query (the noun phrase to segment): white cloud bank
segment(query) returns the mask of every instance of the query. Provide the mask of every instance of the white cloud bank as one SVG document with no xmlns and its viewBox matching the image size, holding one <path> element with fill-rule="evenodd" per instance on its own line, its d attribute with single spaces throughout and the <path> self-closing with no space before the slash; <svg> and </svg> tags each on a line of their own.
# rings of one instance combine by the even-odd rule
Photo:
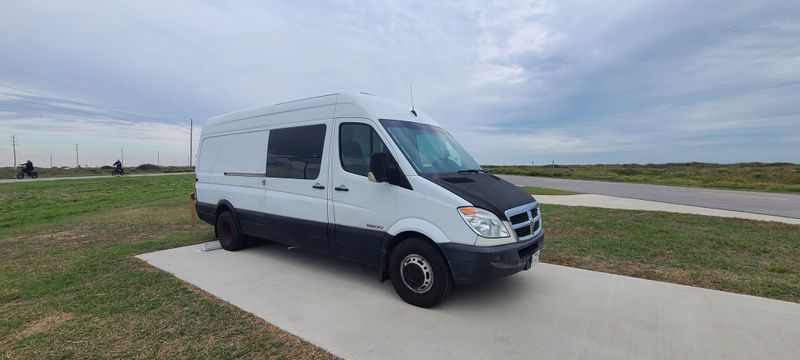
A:
<svg viewBox="0 0 800 360">
<path fill-rule="evenodd" d="M 796 134 L 800 132 L 800 103 L 797 99 L 800 70 L 800 7 L 790 2 L 764 1 L 660 2 L 525 1 L 363 2 L 359 1 L 307 2 L 218 1 L 214 2 L 84 1 L 14 2 L 4 7 L 0 20 L 0 135 L 34 139 L 20 145 L 33 156 L 44 158 L 54 151 L 69 154 L 69 143 L 84 142 L 98 163 L 118 151 L 118 144 L 141 149 L 141 162 L 159 148 L 176 162 L 186 158 L 185 122 L 241 108 L 341 90 L 361 90 L 408 102 L 408 83 L 413 83 L 417 106 L 440 120 L 484 163 L 719 161 L 800 161 Z M 0 156 L 10 159 L 10 146 L 0 141 Z"/>
</svg>

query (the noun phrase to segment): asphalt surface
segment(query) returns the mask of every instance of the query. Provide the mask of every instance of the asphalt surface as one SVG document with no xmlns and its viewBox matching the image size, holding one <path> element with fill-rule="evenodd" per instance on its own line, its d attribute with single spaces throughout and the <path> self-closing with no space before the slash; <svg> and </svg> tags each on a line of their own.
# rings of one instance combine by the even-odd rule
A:
<svg viewBox="0 0 800 360">
<path fill-rule="evenodd" d="M 539 263 L 530 271 L 476 286 L 456 287 L 446 301 L 434 309 L 422 309 L 407 304 L 398 297 L 389 283 L 377 283 L 377 269 L 323 255 L 272 244 L 235 252 L 220 250 L 201 252 L 202 244 L 139 255 L 141 259 L 281 328 L 346 359 L 797 359 L 800 345 L 800 304 Z"/>
<path fill-rule="evenodd" d="M 115 177 L 110 175 L 99 175 L 97 176 L 88 176 L 66 177 L 40 177 L 36 179 L 27 178 L 23 179 L 4 179 L 0 180 L 0 184 L 5 183 L 22 183 L 44 181 L 69 180 L 92 179 L 106 178 L 110 178 Z M 179 173 L 164 173 L 142 174 L 137 174 L 125 175 L 122 177 L 131 177 L 154 176 L 161 176 L 176 175 L 191 174 L 191 172 L 183 172 Z"/>
<path fill-rule="evenodd" d="M 593 194 L 579 194 L 575 195 L 534 195 L 535 199 L 540 203 L 573 206 L 582 206 L 599 208 L 656 211 L 733 218 L 778 222 L 783 223 L 800 225 L 800 219 L 794 218 L 734 211 L 709 208 L 652 201 Z"/>
<path fill-rule="evenodd" d="M 800 195 L 696 188 L 656 185 L 594 181 L 533 177 L 508 175 L 497 175 L 516 185 L 523 185 L 565 190 L 583 193 L 604 195 L 710 208 L 794 218 L 800 219 Z"/>
</svg>

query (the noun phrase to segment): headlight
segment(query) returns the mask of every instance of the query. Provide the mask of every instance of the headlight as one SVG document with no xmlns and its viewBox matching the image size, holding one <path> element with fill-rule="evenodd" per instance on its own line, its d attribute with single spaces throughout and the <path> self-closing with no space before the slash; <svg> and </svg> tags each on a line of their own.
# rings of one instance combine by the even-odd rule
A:
<svg viewBox="0 0 800 360">
<path fill-rule="evenodd" d="M 468 225 L 479 235 L 488 238 L 497 238 L 508 237 L 509 235 L 508 231 L 500 219 L 492 213 L 483 209 L 474 207 L 462 207 L 457 209 L 461 216 Z"/>
</svg>

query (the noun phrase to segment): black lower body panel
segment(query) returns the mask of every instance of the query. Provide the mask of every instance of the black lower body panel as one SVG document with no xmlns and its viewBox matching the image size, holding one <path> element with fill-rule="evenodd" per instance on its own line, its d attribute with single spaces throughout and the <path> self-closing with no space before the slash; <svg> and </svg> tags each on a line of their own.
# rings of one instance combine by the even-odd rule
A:
<svg viewBox="0 0 800 360">
<path fill-rule="evenodd" d="M 195 208 L 197 212 L 199 218 L 203 221 L 211 225 L 215 225 L 216 205 L 207 203 L 197 202 Z"/>
<path fill-rule="evenodd" d="M 335 254 L 342 258 L 353 260 L 357 262 L 373 266 L 379 266 L 383 252 L 381 247 L 387 234 L 383 231 L 364 229 L 348 226 L 334 225 L 335 233 L 334 231 L 335 240 L 333 243 L 336 249 Z"/>
<path fill-rule="evenodd" d="M 262 214 L 263 218 L 263 226 L 259 227 L 259 231 L 250 235 L 264 238 L 284 244 L 324 253 L 331 253 L 330 249 L 327 223 L 300 219 L 269 214 Z"/>
<path fill-rule="evenodd" d="M 507 276 L 530 268 L 532 255 L 542 249 L 544 238 L 544 231 L 531 240 L 523 242 L 489 247 L 482 247 L 450 243 L 439 244 L 449 263 L 455 282 L 459 284 L 472 284 L 495 278 Z"/>
</svg>

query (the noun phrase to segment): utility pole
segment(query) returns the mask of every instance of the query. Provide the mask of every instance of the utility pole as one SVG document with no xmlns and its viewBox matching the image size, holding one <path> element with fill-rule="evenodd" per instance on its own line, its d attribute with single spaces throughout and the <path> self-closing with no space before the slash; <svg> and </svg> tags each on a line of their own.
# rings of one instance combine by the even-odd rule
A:
<svg viewBox="0 0 800 360">
<path fill-rule="evenodd" d="M 160 166 L 160 151 L 157 151 L 157 166 Z"/>
<path fill-rule="evenodd" d="M 190 119 L 190 127 L 189 131 L 190 139 L 189 144 L 190 142 L 189 161 L 189 167 L 193 166 L 192 165 L 193 142 L 193 119 Z"/>
<path fill-rule="evenodd" d="M 50 156 L 50 167 L 52 170 L 53 166 L 53 162 L 52 153 Z"/>
<path fill-rule="evenodd" d="M 75 144 L 76 160 L 76 164 L 78 168 L 80 168 L 79 159 L 78 144 Z"/>
<path fill-rule="evenodd" d="M 120 151 L 121 157 L 120 161 L 124 164 L 124 155 L 123 148 L 120 148 Z"/>
<path fill-rule="evenodd" d="M 16 149 L 16 142 L 15 137 L 16 136 L 12 135 L 12 139 L 13 157 L 14 162 L 13 166 L 15 167 L 17 166 Z"/>
</svg>

